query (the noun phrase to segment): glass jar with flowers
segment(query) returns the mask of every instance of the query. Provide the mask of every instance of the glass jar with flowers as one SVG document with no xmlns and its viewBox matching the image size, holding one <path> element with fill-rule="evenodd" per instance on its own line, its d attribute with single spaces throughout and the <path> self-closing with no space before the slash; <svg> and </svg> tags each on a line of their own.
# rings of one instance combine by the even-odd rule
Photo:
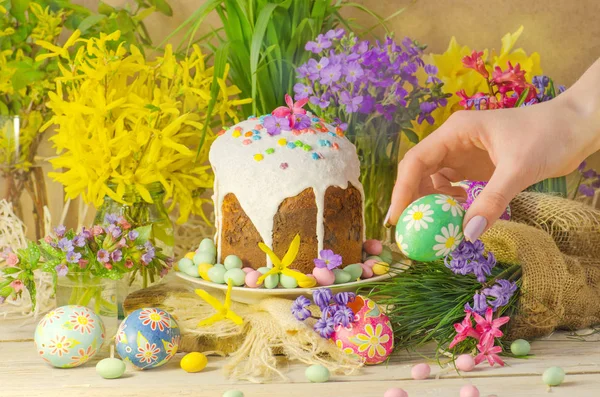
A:
<svg viewBox="0 0 600 397">
<path fill-rule="evenodd" d="M 412 121 L 433 123 L 432 111 L 446 103 L 445 95 L 441 93 L 441 82 L 435 77 L 436 69 L 424 63 L 422 57 L 424 47 L 407 38 L 398 44 L 389 36 L 382 42 L 361 41 L 353 34 L 340 29 L 330 31 L 307 43 L 305 48 L 313 53 L 313 57 L 297 69 L 298 82 L 294 87 L 296 101 L 307 98 L 314 113 L 327 120 L 334 120 L 337 127 L 345 131 L 347 137 L 355 144 L 361 163 L 361 180 L 365 193 L 365 207 L 366 231 L 368 238 L 384 239 L 389 237 L 383 225 L 390 202 L 392 190 L 395 182 L 397 165 L 400 159 L 400 146 L 403 135 L 411 142 L 418 142 L 418 138 L 412 129 Z M 425 74 L 429 76 L 424 84 L 419 83 L 418 74 Z"/>
</svg>

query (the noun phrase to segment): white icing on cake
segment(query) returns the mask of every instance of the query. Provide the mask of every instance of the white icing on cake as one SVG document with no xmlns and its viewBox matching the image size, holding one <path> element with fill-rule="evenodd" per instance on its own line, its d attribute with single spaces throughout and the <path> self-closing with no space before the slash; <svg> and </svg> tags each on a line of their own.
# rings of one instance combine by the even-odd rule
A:
<svg viewBox="0 0 600 397">
<path fill-rule="evenodd" d="M 266 245 L 272 248 L 274 219 L 280 205 L 285 199 L 296 196 L 307 188 L 312 188 L 315 196 L 317 211 L 317 228 L 316 232 L 319 252 L 323 249 L 325 193 L 330 186 L 346 189 L 350 183 L 361 192 L 364 201 L 364 192 L 359 180 L 360 172 L 360 165 L 355 146 L 342 134 L 337 135 L 335 127 L 324 123 L 309 113 L 313 121 L 311 128 L 301 131 L 281 131 L 281 135 L 269 135 L 261 124 L 265 116 L 244 121 L 222 132 L 212 145 L 209 154 L 209 159 L 215 174 L 213 201 L 215 205 L 216 224 L 217 228 L 215 238 L 218 249 L 218 261 L 221 261 L 222 204 L 226 195 L 230 193 L 234 194 Z M 311 147 L 305 150 L 304 146 L 291 148 L 287 146 L 289 142 L 295 145 L 296 140 Z M 248 131 L 261 139 L 244 136 Z M 328 130 L 324 132 L 316 130 L 319 125 Z M 255 155 L 263 155 L 262 161 L 255 160 Z M 285 138 L 286 143 L 283 147 L 278 142 Z M 266 257 L 267 266 L 272 265 L 268 257 Z M 266 151 L 270 149 L 275 149 L 271 155 Z M 250 144 L 244 144 L 244 140 L 250 140 Z M 287 168 L 283 169 L 281 164 L 287 164 Z M 236 128 L 240 134 L 237 138 Z"/>
</svg>

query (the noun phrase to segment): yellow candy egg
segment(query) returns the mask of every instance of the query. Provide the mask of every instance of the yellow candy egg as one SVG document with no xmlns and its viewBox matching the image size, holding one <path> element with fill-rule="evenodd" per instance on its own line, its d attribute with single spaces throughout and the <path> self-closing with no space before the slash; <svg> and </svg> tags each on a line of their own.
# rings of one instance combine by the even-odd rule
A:
<svg viewBox="0 0 600 397">
<path fill-rule="evenodd" d="M 191 260 L 193 260 L 194 257 L 196 253 L 194 252 L 188 252 L 185 256 L 185 258 L 187 258 Z"/>
<path fill-rule="evenodd" d="M 213 266 L 212 264 L 206 263 L 202 263 L 198 265 L 198 273 L 200 277 L 204 280 L 209 281 L 211 281 L 208 275 L 208 270 L 210 270 Z"/>
<path fill-rule="evenodd" d="M 379 262 L 375 264 L 372 269 L 374 274 L 376 275 L 380 275 L 387 274 L 389 271 L 389 264 L 388 264 L 384 262 Z"/>
<path fill-rule="evenodd" d="M 204 354 L 197 352 L 193 352 L 185 355 L 181 360 L 180 365 L 182 369 L 189 373 L 194 373 L 202 371 L 206 366 L 208 361 L 206 356 Z"/>
<path fill-rule="evenodd" d="M 316 286 L 317 282 L 315 278 L 313 277 L 307 276 L 309 277 L 303 278 L 298 282 L 298 286 L 301 288 L 311 288 L 315 286 Z"/>
</svg>

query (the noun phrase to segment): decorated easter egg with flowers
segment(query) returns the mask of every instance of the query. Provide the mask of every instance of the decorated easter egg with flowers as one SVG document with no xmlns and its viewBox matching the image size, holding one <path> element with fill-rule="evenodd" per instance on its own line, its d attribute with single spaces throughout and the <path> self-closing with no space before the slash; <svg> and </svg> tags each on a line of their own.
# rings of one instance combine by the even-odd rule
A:
<svg viewBox="0 0 600 397">
<path fill-rule="evenodd" d="M 69 305 L 56 308 L 45 315 L 36 328 L 34 339 L 37 350 L 40 355 L 47 363 L 60 368 L 71 368 L 84 364 L 93 357 L 103 344 L 105 333 L 104 325 L 100 317 L 87 307 L 75 305 Z"/>
<path fill-rule="evenodd" d="M 354 321 L 346 327 L 341 324 L 337 326 L 332 338 L 338 347 L 348 354 L 359 356 L 365 364 L 371 365 L 378 364 L 386 360 L 388 356 L 392 353 L 394 345 L 392 325 L 387 315 L 385 315 L 377 304 L 372 300 L 361 296 L 357 296 L 354 301 L 348 303 L 348 307 L 355 313 Z"/>
<path fill-rule="evenodd" d="M 120 325 L 116 337 L 116 350 L 123 360 L 138 369 L 149 369 L 161 366 L 168 362 L 177 352 L 180 340 L 180 330 L 177 323 L 170 314 L 159 308 L 143 308 L 132 312 Z"/>
<path fill-rule="evenodd" d="M 481 181 L 464 181 L 459 184 L 466 190 L 467 194 L 467 199 L 462 205 L 465 211 L 470 207 L 476 198 L 483 190 L 487 184 L 487 182 Z M 511 220 L 511 209 L 508 205 L 499 219 L 506 220 Z"/>
<path fill-rule="evenodd" d="M 411 259 L 426 262 L 431 261 L 445 257 L 458 247 L 463 238 L 463 231 L 462 227 L 464 215 L 464 211 L 461 205 L 457 200 L 450 196 L 439 194 L 434 194 L 420 198 L 409 205 L 401 215 L 397 223 L 395 236 L 397 245 L 404 254 Z"/>
</svg>

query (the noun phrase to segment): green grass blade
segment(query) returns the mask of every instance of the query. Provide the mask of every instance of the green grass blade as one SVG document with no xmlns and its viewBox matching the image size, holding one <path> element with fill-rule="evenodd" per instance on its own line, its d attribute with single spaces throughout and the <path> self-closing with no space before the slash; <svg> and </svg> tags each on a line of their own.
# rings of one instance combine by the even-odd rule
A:
<svg viewBox="0 0 600 397">
<path fill-rule="evenodd" d="M 259 57 L 266 31 L 273 12 L 277 7 L 277 4 L 266 4 L 266 7 L 262 9 L 258 16 L 253 35 L 251 44 L 250 59 L 251 81 L 253 105 L 253 109 L 255 114 L 257 113 L 256 101 L 257 97 L 257 72 Z"/>
</svg>

